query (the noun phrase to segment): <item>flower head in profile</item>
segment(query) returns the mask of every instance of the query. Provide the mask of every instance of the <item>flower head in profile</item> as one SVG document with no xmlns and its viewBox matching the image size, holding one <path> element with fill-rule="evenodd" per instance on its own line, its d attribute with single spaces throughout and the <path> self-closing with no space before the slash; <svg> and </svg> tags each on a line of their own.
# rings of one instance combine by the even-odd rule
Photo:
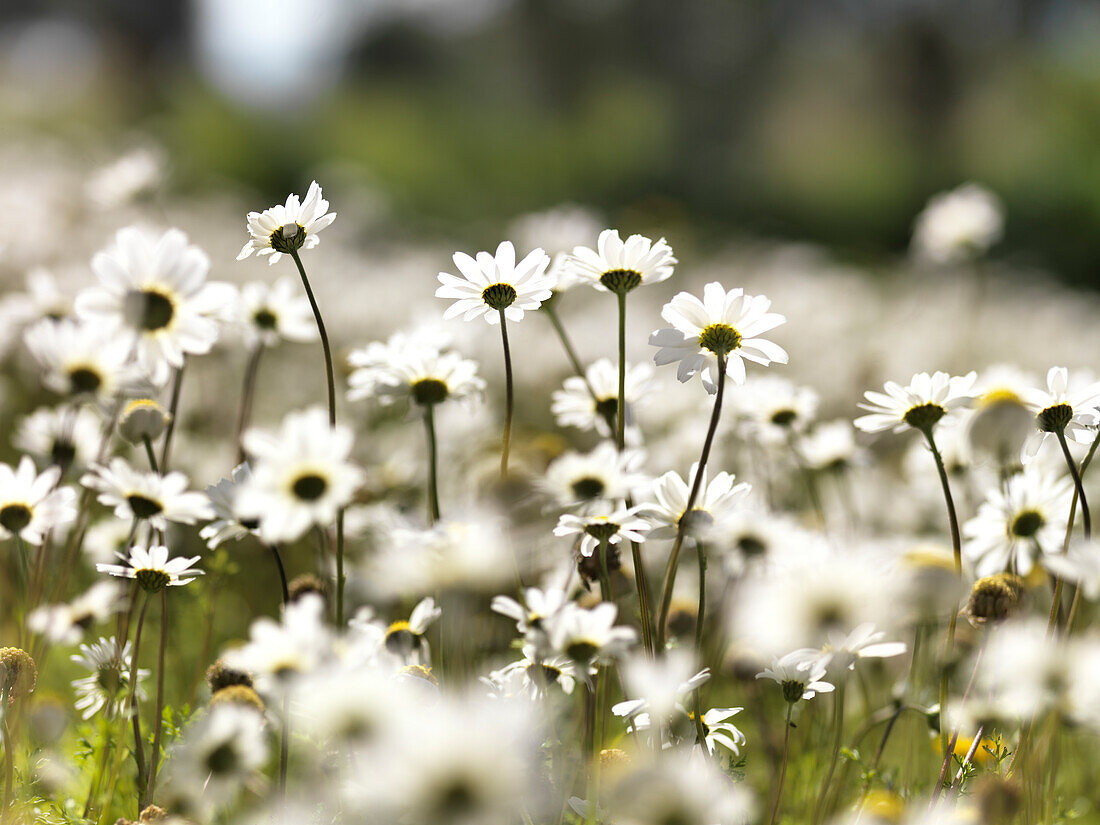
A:
<svg viewBox="0 0 1100 825">
<path fill-rule="evenodd" d="M 687 481 L 674 471 L 667 472 L 654 481 L 651 491 L 654 501 L 640 506 L 640 512 L 652 520 L 656 526 L 651 534 L 653 538 L 674 538 L 679 530 L 681 522 L 686 518 L 688 522 L 684 526 L 688 534 L 697 536 L 704 535 L 725 521 L 744 501 L 751 488 L 748 483 L 735 483 L 735 475 L 721 471 L 708 482 L 706 467 L 700 480 L 700 492 L 690 514 L 686 510 L 691 487 L 699 470 L 697 462 L 692 465 Z"/>
<path fill-rule="evenodd" d="M 650 525 L 646 520 L 639 517 L 639 508 L 635 507 L 628 508 L 608 502 L 592 505 L 584 515 L 563 514 L 553 532 L 557 536 L 580 535 L 580 551 L 583 557 L 591 557 L 603 541 L 613 546 L 625 540 L 640 543 L 644 541 Z"/>
<path fill-rule="evenodd" d="M 506 319 L 515 322 L 522 320 L 525 311 L 534 310 L 550 297 L 556 280 L 546 272 L 550 259 L 542 249 L 535 249 L 517 263 L 515 249 L 511 241 L 503 241 L 497 248 L 495 255 L 483 250 L 474 257 L 462 252 L 455 252 L 452 259 L 463 277 L 440 271 L 438 278 L 441 285 L 435 292 L 436 297 L 456 299 L 444 313 L 443 318 L 447 320 L 461 316 L 464 321 L 483 316 L 489 324 L 499 324 L 501 312 Z"/>
<path fill-rule="evenodd" d="M 1100 382 L 1090 380 L 1081 375 L 1075 375 L 1073 380 L 1065 367 L 1051 367 L 1047 374 L 1047 390 L 1033 388 L 1026 391 L 1023 400 L 1029 410 L 1035 414 L 1036 431 L 1028 439 L 1024 446 L 1023 455 L 1024 461 L 1033 458 L 1049 435 L 1062 434 L 1080 443 L 1091 443 L 1096 434 L 1096 426 L 1100 421 Z"/>
<path fill-rule="evenodd" d="M 55 643 L 74 645 L 82 639 L 87 629 L 95 623 L 103 620 L 122 609 L 122 595 L 120 585 L 112 580 L 103 580 L 95 583 L 85 592 L 76 596 L 70 603 L 39 606 L 28 615 L 28 628 Z"/>
<path fill-rule="evenodd" d="M 927 433 L 951 411 L 968 405 L 972 399 L 971 390 L 977 378 L 977 373 L 973 371 L 966 375 L 953 377 L 944 372 L 920 373 L 913 376 L 909 386 L 904 387 L 890 380 L 884 386 L 886 393 L 865 391 L 866 402 L 860 402 L 859 407 L 870 413 L 856 419 L 854 425 L 864 432 L 872 433 L 890 430 L 901 432 L 910 427 Z"/>
<path fill-rule="evenodd" d="M 214 512 L 215 520 L 201 529 L 200 537 L 204 539 L 210 549 L 215 549 L 221 544 L 227 541 L 240 539 L 255 532 L 259 521 L 251 520 L 243 520 L 238 516 L 236 508 L 236 499 L 239 492 L 252 476 L 248 462 L 244 462 L 232 469 L 230 478 L 224 478 L 214 485 L 207 487 L 206 492 Z"/>
<path fill-rule="evenodd" d="M 408 664 L 427 664 L 430 660 L 430 649 L 425 635 L 427 630 L 442 614 L 442 609 L 437 606 L 433 598 L 428 597 L 421 600 L 413 609 L 408 620 L 399 620 L 392 623 L 385 629 L 384 644 L 388 651 L 401 658 Z"/>
<path fill-rule="evenodd" d="M 277 432 L 253 428 L 244 433 L 242 443 L 251 460 L 252 477 L 237 494 L 234 507 L 240 521 L 258 520 L 260 535 L 268 542 L 294 541 L 314 525 L 327 526 L 335 521 L 339 510 L 349 503 L 363 479 L 363 472 L 348 460 L 353 444 L 353 433 L 345 426 L 330 427 L 326 411 L 319 406 L 287 414 Z"/>
<path fill-rule="evenodd" d="M 596 361 L 587 368 L 584 376 L 571 376 L 565 379 L 561 389 L 552 393 L 551 410 L 559 427 L 571 426 L 583 430 L 594 430 L 603 438 L 613 437 L 618 405 L 618 366 L 605 357 Z M 648 363 L 627 366 L 625 377 L 626 422 L 628 443 L 636 443 L 641 439 L 634 427 L 634 407 L 645 399 L 650 392 L 653 381 L 653 369 Z"/>
<path fill-rule="evenodd" d="M 999 199 L 985 188 L 973 183 L 968 183 L 954 190 L 934 196 L 916 220 L 912 242 L 915 254 L 940 264 L 955 263 L 982 255 L 1002 237 L 1004 220 L 1003 207 Z"/>
<path fill-rule="evenodd" d="M 129 556 L 122 559 L 127 563 L 122 565 L 101 563 L 96 565 L 97 571 L 121 578 L 134 579 L 148 592 L 157 592 L 168 586 L 182 586 L 188 584 L 204 572 L 191 566 L 201 558 L 197 556 L 188 558 L 183 557 L 169 558 L 169 549 L 161 545 L 154 545 L 147 548 L 137 546 L 131 547 Z"/>
<path fill-rule="evenodd" d="M 0 540 L 15 536 L 30 544 L 41 545 L 47 533 L 56 527 L 73 521 L 77 515 L 75 491 L 67 487 L 55 488 L 61 476 L 61 468 L 54 466 L 39 474 L 32 459 L 24 455 L 15 469 L 6 464 L 0 464 Z"/>
<path fill-rule="evenodd" d="M 328 212 L 329 202 L 322 197 L 321 187 L 313 180 L 308 190 L 303 203 L 296 194 L 290 194 L 284 204 L 278 204 L 259 213 L 251 211 L 247 217 L 247 229 L 251 237 L 245 244 L 236 260 L 244 259 L 255 253 L 261 256 L 269 256 L 269 263 L 274 264 L 285 254 L 315 247 L 319 242 L 318 233 L 332 223 L 336 216 L 335 212 Z"/>
<path fill-rule="evenodd" d="M 308 342 L 316 339 L 318 335 L 311 307 L 307 297 L 301 293 L 300 285 L 292 277 L 282 277 L 270 285 L 264 282 L 250 282 L 241 287 L 237 309 L 237 320 L 244 332 L 245 340 L 249 347 L 259 345 L 273 347 L 283 340 L 295 342 Z"/>
<path fill-rule="evenodd" d="M 188 524 L 211 517 L 214 513 L 206 496 L 201 493 L 188 490 L 188 479 L 182 472 L 171 472 L 163 476 L 156 473 L 135 470 L 122 457 L 114 457 L 107 466 L 94 464 L 81 480 L 82 485 L 97 492 L 100 503 L 113 508 L 116 516 L 125 521 L 136 519 L 146 519 L 155 530 L 165 531 L 169 522 Z"/>
<path fill-rule="evenodd" d="M 826 674 L 826 663 L 820 658 L 819 651 L 808 649 L 799 649 L 780 657 L 774 657 L 770 666 L 757 674 L 756 679 L 769 679 L 776 682 L 781 688 L 786 702 L 793 704 L 801 699 L 810 700 L 818 693 L 831 692 L 835 689 L 831 683 L 823 681 Z"/>
<path fill-rule="evenodd" d="M 452 351 L 442 351 L 429 344 L 415 345 L 402 339 L 400 345 L 382 345 L 384 351 L 375 345 L 353 351 L 348 358 L 348 363 L 354 368 L 348 380 L 348 397 L 350 401 L 374 396 L 383 406 L 402 400 L 406 400 L 420 406 L 435 405 L 449 399 L 476 397 L 485 389 L 485 381 L 478 376 L 478 363 Z"/>
<path fill-rule="evenodd" d="M 662 318 L 672 326 L 652 332 L 648 343 L 659 348 L 653 360 L 659 366 L 678 362 L 677 377 L 683 384 L 699 373 L 708 393 L 716 393 L 719 377 L 716 370 L 720 361 L 725 361 L 725 375 L 740 385 L 746 380 L 745 360 L 765 366 L 774 363 L 787 363 L 789 357 L 784 349 L 760 336 L 786 322 L 785 316 L 770 312 L 771 301 L 764 296 L 748 296 L 740 287 L 727 292 L 717 281 L 706 284 L 702 300 L 686 292 L 680 292 L 662 308 Z"/>
<path fill-rule="evenodd" d="M 641 285 L 660 282 L 670 277 L 677 262 L 670 247 L 663 238 L 655 242 L 639 234 L 629 236 L 626 241 L 622 240 L 617 229 L 605 229 L 598 238 L 596 249 L 580 246 L 575 248 L 571 259 L 567 261 L 564 268 L 575 278 L 590 283 L 601 291 L 608 291 L 618 294 L 625 294 Z"/>
<path fill-rule="evenodd" d="M 85 668 L 91 674 L 72 681 L 72 685 L 77 697 L 74 706 L 86 721 L 102 711 L 107 719 L 115 719 L 129 691 L 131 668 L 131 643 L 128 639 L 121 648 L 113 635 L 110 639 L 102 638 L 90 645 L 80 644 L 80 653 L 71 655 L 71 661 Z M 136 698 L 144 700 L 144 692 L 141 683 L 151 672 L 140 667 L 137 672 Z"/>
<path fill-rule="evenodd" d="M 206 281 L 211 262 L 206 254 L 177 229 L 171 229 L 157 236 L 135 227 L 127 227 L 118 232 L 112 245 L 94 256 L 92 266 L 100 283 L 77 294 L 75 305 L 77 315 L 86 322 L 100 326 L 103 330 L 122 334 L 136 350 L 137 362 L 156 384 L 164 384 L 171 368 L 181 368 L 186 354 L 204 354 L 210 350 L 219 335 L 218 321 L 227 319 L 236 290 L 229 284 Z"/>
</svg>

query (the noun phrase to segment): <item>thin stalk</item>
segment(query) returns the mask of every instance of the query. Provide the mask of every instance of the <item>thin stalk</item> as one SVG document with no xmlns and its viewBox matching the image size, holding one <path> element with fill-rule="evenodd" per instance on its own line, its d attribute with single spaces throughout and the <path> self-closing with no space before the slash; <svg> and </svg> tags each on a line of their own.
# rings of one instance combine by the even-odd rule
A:
<svg viewBox="0 0 1100 825">
<path fill-rule="evenodd" d="M 130 691 L 128 699 L 128 708 L 130 713 L 135 745 L 134 750 L 134 756 L 137 768 L 137 781 L 136 785 L 139 790 L 139 813 L 144 807 L 145 769 L 144 747 L 141 731 L 139 707 L 136 696 L 136 689 L 138 678 L 138 666 L 141 640 L 145 617 L 149 599 L 147 594 L 143 594 L 142 607 L 139 613 L 136 629 L 131 661 L 130 684 Z"/>
<path fill-rule="evenodd" d="M 501 477 L 507 476 L 514 401 L 513 375 L 505 312 L 500 308 L 499 313 L 499 322 L 501 330 L 504 359 L 506 386 L 506 404 L 501 463 Z"/>
<path fill-rule="evenodd" d="M 715 402 L 700 459 L 684 513 L 680 519 L 677 532 L 667 564 L 663 582 L 660 609 L 656 626 L 656 649 L 663 649 L 667 636 L 667 625 L 672 599 L 672 590 L 675 580 L 679 557 L 691 513 L 699 493 L 703 476 L 719 422 L 726 381 L 726 358 L 719 355 L 717 369 L 718 382 Z"/>
<path fill-rule="evenodd" d="M 144 446 L 151 470 L 155 473 L 160 474 L 159 467 L 153 447 L 150 439 L 147 435 L 142 437 Z"/>
<path fill-rule="evenodd" d="M 1071 502 L 1070 512 L 1067 522 L 1067 526 L 1062 549 L 1063 554 L 1068 552 L 1078 501 L 1078 492 L 1076 486 Z M 1080 601 L 1081 595 L 1081 589 L 1078 585 L 1075 590 L 1065 625 L 1065 634 L 1068 636 L 1072 628 Z M 1090 464 L 1100 444 L 1100 433 L 1098 433 L 1081 463 L 1079 473 L 1082 479 Z"/>
<path fill-rule="evenodd" d="M 599 574 L 600 578 L 601 596 L 601 601 L 610 602 L 614 600 L 607 559 L 610 548 L 609 540 L 605 539 L 601 539 L 597 551 L 599 553 L 600 569 Z"/>
<path fill-rule="evenodd" d="M 438 493 L 437 466 L 437 444 L 434 419 L 434 404 L 428 403 L 423 405 L 428 454 L 428 522 L 430 527 L 441 518 Z"/>
<path fill-rule="evenodd" d="M 285 569 L 278 546 L 273 543 L 267 545 L 272 554 L 278 570 L 281 585 L 282 603 L 284 607 L 289 601 L 288 583 Z"/>
<path fill-rule="evenodd" d="M 156 786 L 159 761 L 164 701 L 165 661 L 168 621 L 166 588 L 162 588 L 160 592 L 161 602 L 161 625 L 157 667 L 158 667 L 156 700 L 154 722 L 154 732 L 152 744 L 145 797 L 146 801 L 151 800 Z"/>
<path fill-rule="evenodd" d="M 102 744 L 100 759 L 91 783 L 82 814 L 82 819 L 87 819 L 94 801 L 97 796 L 105 773 L 112 744 L 105 715 L 102 724 L 101 740 Z"/>
<path fill-rule="evenodd" d="M 166 428 L 160 457 L 159 466 L 163 471 L 167 470 L 169 457 L 178 414 L 184 368 L 186 362 L 174 370 L 174 374 L 169 409 L 169 418 Z"/>
<path fill-rule="evenodd" d="M 290 721 L 289 706 L 289 691 L 284 691 L 282 706 L 282 728 L 280 736 L 280 759 L 278 793 L 278 797 L 281 802 L 285 802 L 287 785 L 290 731 L 289 730 Z"/>
<path fill-rule="evenodd" d="M 827 524 L 825 512 L 817 482 L 798 445 L 794 431 L 788 428 L 787 433 L 788 445 L 804 483 L 810 501 L 819 522 L 824 528 Z"/>
<path fill-rule="evenodd" d="M 940 774 L 932 796 L 932 804 L 935 804 L 944 788 L 959 734 L 957 727 L 951 733 L 948 746 L 944 751 Z M 987 634 L 983 633 L 975 657 L 973 669 L 961 699 L 961 704 L 965 704 L 974 686 L 981 663 L 987 638 Z"/>
<path fill-rule="evenodd" d="M 626 413 L 625 390 L 626 356 L 626 292 L 619 291 L 617 295 L 618 307 L 618 348 L 619 352 L 618 375 L 617 416 L 617 445 L 621 452 L 625 446 L 625 431 Z"/>
<path fill-rule="evenodd" d="M 785 720 L 785 731 L 781 763 L 771 813 L 769 819 L 769 825 L 775 824 L 780 806 L 785 779 L 788 759 L 792 712 L 794 703 L 788 702 Z"/>
<path fill-rule="evenodd" d="M 1091 539 L 1091 516 L 1084 489 L 1081 476 L 1069 450 L 1064 431 L 1059 431 L 1055 433 L 1058 440 L 1075 486 L 1077 497 L 1080 501 L 1085 540 Z"/>
<path fill-rule="evenodd" d="M 650 656 L 654 656 L 654 645 L 651 600 L 649 590 L 648 578 L 642 557 L 640 545 L 636 542 L 631 542 L 632 557 L 638 601 L 639 613 L 639 622 L 641 626 L 643 647 L 644 651 Z M 633 505 L 628 499 L 628 507 Z"/>
<path fill-rule="evenodd" d="M 542 303 L 542 308 L 553 327 L 569 361 L 572 368 L 577 376 L 581 378 L 594 400 L 598 400 L 594 390 L 588 380 L 580 360 L 553 306 L 553 299 Z"/>
<path fill-rule="evenodd" d="M 336 608 L 337 626 L 343 628 L 345 614 L 344 593 L 346 581 L 346 575 L 344 569 L 344 510 L 340 509 L 337 514 L 336 537 L 336 556 L 337 578 Z"/>
<path fill-rule="evenodd" d="M 695 633 L 695 648 L 697 657 L 702 657 L 703 641 L 703 630 L 706 602 L 706 581 L 707 559 L 704 543 L 697 540 L 696 545 L 699 572 L 698 577 L 698 602 Z"/>
<path fill-rule="evenodd" d="M 835 700 L 834 709 L 834 734 L 830 762 L 820 790 L 813 818 L 815 825 L 823 820 L 825 814 L 825 804 L 830 785 L 837 766 L 843 730 L 844 717 L 845 681 L 842 675 L 838 682 L 834 696 Z"/>
<path fill-rule="evenodd" d="M 266 346 L 261 342 L 257 342 L 253 348 L 248 361 L 246 369 L 234 441 L 237 446 L 237 454 L 236 463 L 239 464 L 246 460 L 246 454 L 242 444 L 242 435 L 250 422 L 260 362 Z"/>
<path fill-rule="evenodd" d="M 14 767 L 14 752 L 8 717 L 10 705 L 9 689 L 4 689 L 0 694 L 0 734 L 3 738 L 4 752 L 4 784 L 2 810 L 2 820 L 7 821 L 9 809 L 14 803 L 13 787 Z"/>
</svg>

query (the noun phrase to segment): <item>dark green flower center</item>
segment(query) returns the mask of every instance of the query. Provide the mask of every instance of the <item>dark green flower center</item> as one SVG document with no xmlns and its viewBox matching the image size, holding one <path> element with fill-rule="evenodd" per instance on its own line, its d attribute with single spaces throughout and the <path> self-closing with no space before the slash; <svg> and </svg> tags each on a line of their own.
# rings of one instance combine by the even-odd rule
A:
<svg viewBox="0 0 1100 825">
<path fill-rule="evenodd" d="M 571 641 L 565 649 L 565 653 L 573 660 L 579 662 L 591 662 L 595 657 L 599 650 L 599 646 L 591 641 L 579 639 Z"/>
<path fill-rule="evenodd" d="M 270 243 L 272 248 L 277 252 L 287 254 L 295 252 L 303 246 L 306 236 L 305 228 L 298 224 L 294 224 L 290 229 L 297 229 L 288 236 L 284 231 L 287 227 L 283 226 L 278 227 L 270 236 Z"/>
<path fill-rule="evenodd" d="M 1017 537 L 1024 538 L 1029 538 L 1034 537 L 1045 524 L 1045 519 L 1042 514 L 1035 510 L 1025 510 L 1018 513 L 1013 520 L 1010 529 L 1012 534 Z"/>
<path fill-rule="evenodd" d="M 774 412 L 771 417 L 771 423 L 778 426 L 784 427 L 788 426 L 794 422 L 798 416 L 797 412 L 792 409 L 781 409 Z"/>
<path fill-rule="evenodd" d="M 51 463 L 65 469 L 69 467 L 75 459 L 76 451 L 76 447 L 72 442 L 61 438 L 56 438 L 51 447 L 50 456 Z"/>
<path fill-rule="evenodd" d="M 121 676 L 119 663 L 114 662 L 109 662 L 98 667 L 96 674 L 96 683 L 108 696 L 113 696 L 117 693 L 121 686 Z"/>
<path fill-rule="evenodd" d="M 230 773 L 235 770 L 239 762 L 237 753 L 232 744 L 227 742 L 219 745 L 208 754 L 206 760 L 206 766 L 210 773 L 216 776 Z"/>
<path fill-rule="evenodd" d="M 151 332 L 163 329 L 172 322 L 175 312 L 175 306 L 173 300 L 163 292 L 154 288 L 148 288 L 141 290 L 135 290 L 128 293 L 125 300 L 125 308 L 127 316 L 133 324 L 143 330 Z"/>
<path fill-rule="evenodd" d="M 751 535 L 744 535 L 738 540 L 737 545 L 738 549 L 747 557 L 758 557 L 765 554 L 767 550 L 766 543 L 758 537 Z"/>
<path fill-rule="evenodd" d="M 82 366 L 71 369 L 68 374 L 71 394 L 77 395 L 96 392 L 102 386 L 103 378 L 99 373 L 90 367 Z"/>
<path fill-rule="evenodd" d="M 791 680 L 780 682 L 785 701 L 792 704 L 800 700 L 805 690 L 805 684 L 802 682 Z"/>
<path fill-rule="evenodd" d="M 709 528 L 714 525 L 714 518 L 712 514 L 705 510 L 700 508 L 695 508 L 690 511 L 682 514 L 678 521 L 678 526 L 682 525 L 688 534 Z"/>
<path fill-rule="evenodd" d="M 146 568 L 135 571 L 135 577 L 140 586 L 149 593 L 158 592 L 168 585 L 172 578 L 164 571 L 156 569 Z"/>
<path fill-rule="evenodd" d="M 612 397 L 597 400 L 595 404 L 596 413 L 609 421 L 614 419 L 617 414 L 618 406 L 618 402 L 617 397 Z"/>
<path fill-rule="evenodd" d="M 278 323 L 278 319 L 277 315 L 267 308 L 263 308 L 256 311 L 253 315 L 252 319 L 254 324 L 261 330 L 275 330 Z"/>
<path fill-rule="evenodd" d="M 910 427 L 927 433 L 946 413 L 946 409 L 940 405 L 932 403 L 927 403 L 910 408 L 904 415 L 903 419 Z"/>
<path fill-rule="evenodd" d="M 576 480 L 572 483 L 571 488 L 574 495 L 578 500 L 587 500 L 599 497 L 605 491 L 605 485 L 602 479 L 592 476 L 588 476 Z"/>
<path fill-rule="evenodd" d="M 127 497 L 127 501 L 134 516 L 140 519 L 147 519 L 160 513 L 163 511 L 163 505 L 159 502 L 155 500 L 139 494 L 132 494 Z"/>
<path fill-rule="evenodd" d="M 433 378 L 426 378 L 415 382 L 411 386 L 412 399 L 419 405 L 431 405 L 440 403 L 446 399 L 449 393 L 447 384 L 443 381 Z"/>
<path fill-rule="evenodd" d="M 639 286 L 642 282 L 642 274 L 635 270 L 625 269 L 615 269 L 604 272 L 600 277 L 600 283 L 607 289 L 616 294 L 625 294 Z"/>
<path fill-rule="evenodd" d="M 1063 432 L 1073 417 L 1073 408 L 1068 404 L 1062 403 L 1043 409 L 1037 416 L 1037 425 L 1041 431 L 1055 433 Z"/>
<path fill-rule="evenodd" d="M 561 674 L 563 672 L 558 668 L 548 664 L 539 664 L 538 666 L 539 672 L 544 681 L 548 684 L 555 682 Z"/>
<path fill-rule="evenodd" d="M 316 474 L 306 474 L 297 478 L 292 485 L 292 491 L 297 498 L 306 501 L 315 501 L 324 495 L 328 487 L 328 481 L 323 477 Z"/>
<path fill-rule="evenodd" d="M 742 336 L 732 325 L 717 323 L 708 326 L 701 331 L 699 338 L 699 347 L 708 350 L 717 356 L 724 357 L 741 346 Z"/>
<path fill-rule="evenodd" d="M 32 518 L 32 512 L 30 508 L 24 504 L 20 503 L 12 503 L 4 506 L 0 511 L 0 524 L 11 533 L 17 534 L 29 524 Z"/>
<path fill-rule="evenodd" d="M 515 288 L 508 284 L 502 283 L 496 283 L 485 288 L 482 293 L 482 300 L 491 308 L 497 310 L 502 310 L 512 305 L 518 297 Z"/>
<path fill-rule="evenodd" d="M 620 524 L 607 521 L 598 521 L 589 523 L 585 527 L 585 532 L 599 541 L 605 541 L 616 535 L 620 529 Z"/>
</svg>

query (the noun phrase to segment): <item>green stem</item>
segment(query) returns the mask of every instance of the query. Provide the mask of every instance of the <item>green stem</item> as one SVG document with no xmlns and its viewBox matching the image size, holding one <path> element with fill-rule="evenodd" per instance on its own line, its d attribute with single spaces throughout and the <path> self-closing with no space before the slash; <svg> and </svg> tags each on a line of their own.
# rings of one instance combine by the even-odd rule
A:
<svg viewBox="0 0 1100 825">
<path fill-rule="evenodd" d="M 162 588 L 160 592 L 161 600 L 161 623 L 158 656 L 158 666 L 156 701 L 154 720 L 154 732 L 150 756 L 150 763 L 148 773 L 145 801 L 151 800 L 155 791 L 158 770 L 163 719 L 165 670 L 165 657 L 167 645 L 167 635 L 168 621 L 166 588 Z"/>
<path fill-rule="evenodd" d="M 785 720 L 785 733 L 781 763 L 771 812 L 768 825 L 774 825 L 779 811 L 785 779 L 788 759 L 792 712 L 794 704 L 788 701 Z"/>
<path fill-rule="evenodd" d="M 134 754 L 137 770 L 137 780 L 136 785 L 139 790 L 139 803 L 138 814 L 144 808 L 145 768 L 144 748 L 141 730 L 139 707 L 136 696 L 138 676 L 138 666 L 141 640 L 145 617 L 149 599 L 147 594 L 143 594 L 143 600 L 137 623 L 131 661 L 130 688 L 128 703 L 135 745 Z"/>
<path fill-rule="evenodd" d="M 289 601 L 289 595 L 287 578 L 284 566 L 278 546 L 273 543 L 267 545 L 269 546 L 278 570 L 281 585 L 282 603 L 284 608 Z"/>
<path fill-rule="evenodd" d="M 1091 520 L 1089 508 L 1083 486 L 1081 475 L 1070 453 L 1066 439 L 1063 431 L 1055 432 L 1074 483 L 1077 497 L 1080 501 L 1085 540 L 1091 539 Z"/>
<path fill-rule="evenodd" d="M 506 404 L 501 463 L 501 476 L 505 477 L 507 475 L 514 403 L 514 392 L 512 367 L 509 343 L 507 331 L 507 322 L 504 309 L 498 310 L 504 356 L 506 387 Z"/>
<path fill-rule="evenodd" d="M 437 445 L 434 420 L 434 404 L 428 403 L 424 405 L 424 420 L 426 432 L 428 455 L 428 524 L 432 525 L 441 518 L 440 511 L 438 493 L 437 466 Z"/>
<path fill-rule="evenodd" d="M 626 412 L 625 389 L 626 357 L 626 292 L 617 292 L 619 322 L 618 327 L 618 345 L 619 353 L 618 374 L 617 417 L 617 445 L 621 452 L 625 446 L 625 432 Z"/>
<path fill-rule="evenodd" d="M 695 632 L 695 650 L 698 657 L 702 657 L 703 643 L 703 632 L 706 603 L 706 581 L 707 559 L 704 543 L 697 540 L 696 545 L 699 571 L 698 588 L 698 602 Z"/>
<path fill-rule="evenodd" d="M 328 397 L 329 424 L 334 427 L 336 422 L 336 409 L 334 371 L 330 343 L 320 310 L 298 252 L 297 250 L 289 252 L 295 263 L 312 309 L 322 345 L 325 363 Z"/>
<path fill-rule="evenodd" d="M 239 464 L 245 461 L 247 457 L 242 444 L 242 436 L 251 418 L 260 361 L 265 348 L 263 342 L 257 342 L 250 354 L 246 369 L 238 418 L 236 427 L 235 440 L 237 447 L 236 463 Z"/>
<path fill-rule="evenodd" d="M 553 306 L 553 299 L 542 303 L 542 308 L 553 327 L 569 361 L 572 368 L 577 376 L 581 378 L 594 400 L 598 400 L 594 390 L 588 380 L 580 360 Z"/>
<path fill-rule="evenodd" d="M 160 474 L 159 467 L 150 438 L 147 435 L 143 437 L 143 442 L 147 457 L 150 465 L 150 469 L 155 473 L 159 475 Z"/>
<path fill-rule="evenodd" d="M 830 762 L 820 790 L 813 818 L 815 825 L 823 820 L 826 814 L 825 807 L 826 799 L 838 762 L 843 730 L 844 715 L 845 683 L 844 674 L 841 674 L 836 686 L 834 710 L 834 734 Z"/>
<path fill-rule="evenodd" d="M 14 805 L 13 783 L 14 773 L 14 748 L 8 720 L 8 713 L 10 706 L 10 697 L 8 689 L 4 689 L 0 694 L 0 734 L 3 738 L 4 752 L 4 784 L 2 810 L 2 821 L 7 821 L 10 807 Z"/>
<path fill-rule="evenodd" d="M 183 373 L 186 362 L 175 370 L 169 408 L 169 417 L 164 436 L 159 464 L 159 468 L 166 471 L 168 466 L 168 461 L 177 419 L 180 399 Z"/>
<path fill-rule="evenodd" d="M 284 691 L 282 706 L 282 729 L 280 733 L 280 759 L 278 793 L 278 797 L 281 802 L 285 802 L 287 785 L 289 750 L 290 724 L 289 701 L 289 691 Z"/>
<path fill-rule="evenodd" d="M 610 548 L 610 542 L 606 539 L 601 539 L 597 551 L 599 555 L 600 568 L 599 572 L 601 592 L 601 601 L 610 602 L 614 600 L 607 559 Z"/>
<path fill-rule="evenodd" d="M 656 649 L 663 649 L 667 636 L 667 625 L 679 556 L 685 536 L 686 527 L 700 490 L 702 479 L 710 453 L 720 417 L 726 381 L 726 357 L 719 356 L 717 368 L 717 388 L 715 402 L 700 459 L 685 510 L 679 521 L 677 532 L 667 564 L 663 582 L 660 609 L 656 626 Z"/>
</svg>

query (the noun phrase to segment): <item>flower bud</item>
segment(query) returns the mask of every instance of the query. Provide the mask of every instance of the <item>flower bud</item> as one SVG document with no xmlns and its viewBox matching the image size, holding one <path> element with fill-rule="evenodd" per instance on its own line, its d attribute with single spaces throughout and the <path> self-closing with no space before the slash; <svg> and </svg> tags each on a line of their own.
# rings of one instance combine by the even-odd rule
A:
<svg viewBox="0 0 1100 825">
<path fill-rule="evenodd" d="M 119 434 L 131 444 L 141 444 L 147 439 L 151 442 L 159 438 L 163 433 L 171 420 L 171 416 L 156 401 L 149 399 L 137 399 L 129 403 L 120 414 L 118 426 Z"/>
<path fill-rule="evenodd" d="M 19 648 L 11 647 L 0 648 L 0 689 L 5 695 L 14 697 L 26 695 L 34 691 L 36 685 L 37 673 L 35 662 L 27 652 Z"/>
</svg>

